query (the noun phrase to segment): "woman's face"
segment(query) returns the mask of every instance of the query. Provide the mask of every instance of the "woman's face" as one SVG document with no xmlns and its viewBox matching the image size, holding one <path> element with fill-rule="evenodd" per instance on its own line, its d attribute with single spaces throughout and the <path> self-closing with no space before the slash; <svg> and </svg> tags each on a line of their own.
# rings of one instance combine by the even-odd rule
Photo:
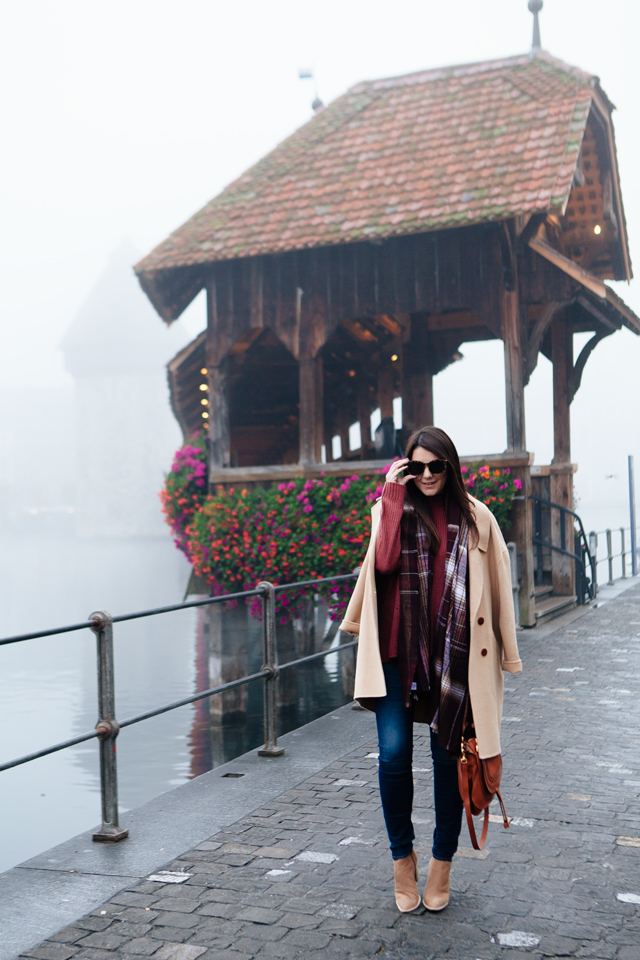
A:
<svg viewBox="0 0 640 960">
<path fill-rule="evenodd" d="M 414 478 L 414 482 L 417 488 L 426 496 L 433 496 L 439 494 L 443 489 L 446 483 L 447 471 L 434 477 L 426 466 L 422 475 Z M 418 446 L 412 452 L 410 459 L 414 461 L 421 461 L 425 464 L 439 458 L 432 452 L 423 448 Z"/>
</svg>

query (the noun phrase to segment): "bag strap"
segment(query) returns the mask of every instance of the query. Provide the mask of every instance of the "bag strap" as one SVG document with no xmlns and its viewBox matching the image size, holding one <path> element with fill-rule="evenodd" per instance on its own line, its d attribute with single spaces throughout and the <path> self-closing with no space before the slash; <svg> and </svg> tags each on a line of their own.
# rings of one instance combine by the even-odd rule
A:
<svg viewBox="0 0 640 960">
<path fill-rule="evenodd" d="M 460 780 L 462 787 L 461 793 L 463 802 L 465 809 L 471 842 L 474 850 L 482 850 L 485 844 L 488 832 L 489 822 L 489 811 L 488 807 L 485 809 L 483 826 L 480 841 L 478 841 L 472 816 L 470 799 L 472 788 L 472 777 L 470 767 L 468 763 L 463 763 L 459 760 L 463 768 L 463 774 Z"/>
<path fill-rule="evenodd" d="M 499 790 L 496 790 L 496 795 L 499 801 L 503 818 L 503 825 L 505 829 L 509 829 L 510 826 L 509 819 L 506 812 L 505 806 L 503 801 Z"/>
</svg>

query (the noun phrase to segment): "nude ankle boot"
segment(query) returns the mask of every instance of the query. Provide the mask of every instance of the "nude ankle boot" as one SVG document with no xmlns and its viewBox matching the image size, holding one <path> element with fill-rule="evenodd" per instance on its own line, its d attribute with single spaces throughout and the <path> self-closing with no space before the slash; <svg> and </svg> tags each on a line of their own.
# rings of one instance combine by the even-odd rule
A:
<svg viewBox="0 0 640 960">
<path fill-rule="evenodd" d="M 402 912 L 409 912 L 416 909 L 420 904 L 420 896 L 417 886 L 418 875 L 417 854 L 413 851 L 407 857 L 394 861 L 395 898 L 398 909 Z"/>
<path fill-rule="evenodd" d="M 427 909 L 433 912 L 441 911 L 448 905 L 450 897 L 450 880 L 451 862 L 437 860 L 432 857 L 429 864 L 427 881 L 422 902 Z"/>
</svg>

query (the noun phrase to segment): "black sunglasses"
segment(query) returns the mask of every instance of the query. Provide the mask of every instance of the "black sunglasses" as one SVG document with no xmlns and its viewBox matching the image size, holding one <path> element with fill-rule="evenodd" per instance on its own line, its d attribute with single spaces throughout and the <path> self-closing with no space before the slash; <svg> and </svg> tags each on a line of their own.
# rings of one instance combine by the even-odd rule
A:
<svg viewBox="0 0 640 960">
<path fill-rule="evenodd" d="M 447 461 L 443 459 L 435 459 L 427 463 L 417 460 L 411 460 L 406 466 L 407 473 L 414 477 L 419 477 L 424 473 L 425 467 L 428 467 L 431 475 L 435 476 L 442 475 L 446 469 Z"/>
</svg>

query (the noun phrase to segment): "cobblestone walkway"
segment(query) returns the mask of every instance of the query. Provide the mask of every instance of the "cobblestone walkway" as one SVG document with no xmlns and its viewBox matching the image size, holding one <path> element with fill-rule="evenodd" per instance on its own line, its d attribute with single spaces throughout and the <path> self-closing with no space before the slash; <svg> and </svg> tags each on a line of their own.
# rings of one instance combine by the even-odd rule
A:
<svg viewBox="0 0 640 960">
<path fill-rule="evenodd" d="M 442 958 L 481 960 L 550 957 L 640 959 L 640 584 L 547 637 L 525 634 L 521 644 L 525 673 L 507 678 L 503 732 L 505 760 L 504 797 L 514 824 L 508 832 L 493 824 L 486 851 L 475 855 L 464 830 L 452 873 L 453 901 L 442 914 L 399 915 L 393 901 L 392 870 L 377 791 L 375 726 L 372 720 L 371 741 L 289 792 L 165 867 L 178 875 L 138 882 L 68 928 L 22 955 L 37 960 L 101 960 L 152 957 L 156 960 L 247 960 L 254 958 L 372 957 L 379 954 L 391 960 Z M 427 866 L 433 821 L 431 771 L 426 736 L 417 733 L 414 764 L 416 787 L 415 825 L 422 868 Z"/>
</svg>

